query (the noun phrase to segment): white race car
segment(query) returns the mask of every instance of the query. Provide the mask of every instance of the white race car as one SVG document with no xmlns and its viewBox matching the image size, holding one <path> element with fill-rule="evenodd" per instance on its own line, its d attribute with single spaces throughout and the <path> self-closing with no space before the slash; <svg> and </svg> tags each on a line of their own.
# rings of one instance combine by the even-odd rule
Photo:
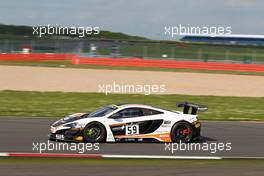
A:
<svg viewBox="0 0 264 176">
<path fill-rule="evenodd" d="M 77 142 L 120 142 L 124 141 L 143 142 L 147 141 L 152 142 L 158 141 L 161 142 L 189 142 L 198 139 L 200 136 L 201 125 L 198 118 L 197 111 L 206 111 L 208 107 L 191 103 L 178 103 L 176 107 L 183 107 L 183 112 L 167 110 L 151 106 L 136 104 L 125 104 L 109 105 L 91 113 L 77 113 L 66 117 L 57 121 L 51 125 L 49 138 L 51 140 Z"/>
</svg>

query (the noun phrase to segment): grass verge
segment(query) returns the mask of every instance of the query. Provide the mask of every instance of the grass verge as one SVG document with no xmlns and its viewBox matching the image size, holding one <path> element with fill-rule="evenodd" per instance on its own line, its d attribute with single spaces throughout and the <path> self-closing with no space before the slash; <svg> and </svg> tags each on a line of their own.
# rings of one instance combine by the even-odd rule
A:
<svg viewBox="0 0 264 176">
<path fill-rule="evenodd" d="M 264 97 L 239 97 L 205 96 L 175 95 L 153 95 L 123 94 L 110 94 L 106 95 L 102 93 L 75 93 L 53 92 L 16 91 L 0 91 L 0 116 L 10 116 L 33 117 L 60 117 L 77 112 L 88 112 L 93 111 L 102 106 L 118 103 L 139 103 L 152 105 L 167 109 L 174 110 L 176 109 L 175 102 L 183 102 L 185 101 L 208 105 L 209 109 L 208 112 L 200 113 L 200 118 L 208 120 L 264 120 Z"/>
</svg>

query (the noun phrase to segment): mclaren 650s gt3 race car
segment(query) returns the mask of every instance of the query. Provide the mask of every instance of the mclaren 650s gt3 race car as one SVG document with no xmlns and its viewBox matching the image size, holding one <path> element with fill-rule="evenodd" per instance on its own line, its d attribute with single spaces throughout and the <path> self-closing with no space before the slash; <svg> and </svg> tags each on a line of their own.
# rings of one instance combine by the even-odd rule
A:
<svg viewBox="0 0 264 176">
<path fill-rule="evenodd" d="M 146 105 L 136 104 L 123 104 L 111 105 L 101 108 L 94 112 L 90 113 L 78 113 L 67 116 L 57 121 L 51 125 L 49 137 L 50 140 L 74 142 L 89 142 L 93 143 L 98 142 L 181 142 L 189 142 L 197 140 L 200 136 L 201 124 L 197 116 L 198 111 L 207 111 L 207 106 L 184 102 L 186 103 L 178 103 L 176 107 L 183 107 L 183 112 L 166 110 L 164 109 Z"/>
</svg>

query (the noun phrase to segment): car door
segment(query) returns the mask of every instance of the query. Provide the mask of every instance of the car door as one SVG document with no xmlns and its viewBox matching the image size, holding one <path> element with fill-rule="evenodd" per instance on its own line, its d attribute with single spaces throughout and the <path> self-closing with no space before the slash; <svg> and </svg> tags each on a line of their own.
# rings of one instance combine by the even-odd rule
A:
<svg viewBox="0 0 264 176">
<path fill-rule="evenodd" d="M 134 138 L 133 137 L 146 134 L 151 133 L 157 129 L 163 122 L 163 120 L 161 119 L 153 118 L 153 116 L 158 116 L 156 115 L 163 113 L 161 112 L 157 112 L 143 108 L 128 108 L 121 110 L 118 112 L 109 117 L 110 127 L 115 138 L 118 139 L 123 139 L 127 138 L 132 140 Z M 156 113 L 150 115 L 149 111 L 154 112 Z"/>
</svg>

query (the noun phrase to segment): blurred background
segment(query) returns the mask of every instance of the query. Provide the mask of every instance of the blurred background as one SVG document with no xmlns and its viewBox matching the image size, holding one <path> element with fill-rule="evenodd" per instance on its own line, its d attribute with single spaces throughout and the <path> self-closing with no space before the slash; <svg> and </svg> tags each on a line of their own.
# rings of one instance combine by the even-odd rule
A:
<svg viewBox="0 0 264 176">
<path fill-rule="evenodd" d="M 86 56 L 95 57 L 134 57 L 148 59 L 159 59 L 184 60 L 210 62 L 244 63 L 249 64 L 253 63 L 262 64 L 264 63 L 264 39 L 260 38 L 230 37 L 213 37 L 191 36 L 186 36 L 177 41 L 166 41 L 152 40 L 139 37 L 125 35 L 120 35 L 117 40 L 115 32 L 107 36 L 103 33 L 101 36 L 96 38 L 80 38 L 61 36 L 52 36 L 48 38 L 38 38 L 31 36 L 26 36 L 26 33 L 17 35 L 2 35 L 2 39 L 0 39 L 0 53 L 73 53 Z"/>
</svg>

